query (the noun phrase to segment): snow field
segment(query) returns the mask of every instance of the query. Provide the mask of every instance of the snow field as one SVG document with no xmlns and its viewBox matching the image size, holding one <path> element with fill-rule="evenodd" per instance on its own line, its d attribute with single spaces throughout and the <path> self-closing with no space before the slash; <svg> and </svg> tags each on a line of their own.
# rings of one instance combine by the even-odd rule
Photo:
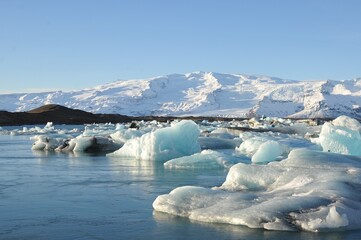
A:
<svg viewBox="0 0 361 240">
<path fill-rule="evenodd" d="M 121 80 L 102 85 L 69 92 L 60 91 L 40 93 L 26 93 L 0 94 L 0 109 L 8 111 L 27 111 L 48 104 L 57 104 L 94 113 L 115 113 L 133 116 L 149 116 L 153 115 L 162 116 L 199 116 L 258 117 L 263 116 L 306 118 L 333 118 L 343 115 L 360 118 L 361 94 L 361 79 L 356 79 L 341 81 L 326 80 L 312 81 L 294 81 L 264 76 L 254 76 L 242 74 L 226 74 L 211 72 L 193 72 L 186 74 L 174 74 L 146 79 L 128 80 Z"/>
</svg>

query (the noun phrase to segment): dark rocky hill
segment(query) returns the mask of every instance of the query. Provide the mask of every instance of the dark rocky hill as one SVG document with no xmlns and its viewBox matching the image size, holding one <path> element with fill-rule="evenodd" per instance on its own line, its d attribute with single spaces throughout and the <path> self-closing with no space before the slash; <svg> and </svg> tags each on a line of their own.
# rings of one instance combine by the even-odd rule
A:
<svg viewBox="0 0 361 240">
<path fill-rule="evenodd" d="M 164 121 L 176 119 L 178 117 L 173 117 L 169 116 L 165 117 L 159 116 L 151 116 L 133 117 L 117 114 L 95 114 L 80 110 L 68 108 L 60 105 L 54 104 L 50 104 L 25 112 L 16 112 L 0 111 L 0 126 L 32 125 L 33 124 L 45 124 L 48 122 L 52 122 L 55 124 L 74 124 L 109 123 L 107 122 L 115 123 L 119 123 L 130 122 L 136 120 L 141 120 L 152 121 L 150 120 Z M 200 120 L 207 119 L 212 121 L 215 120 L 232 120 L 227 118 L 209 117 L 187 117 L 187 119 Z"/>
<path fill-rule="evenodd" d="M 94 114 L 80 110 L 75 109 L 71 109 L 60 105 L 53 104 L 49 104 L 26 112 L 14 112 L 0 111 L 0 126 L 19 125 L 41 124 L 45 124 L 48 122 L 52 122 L 55 124 L 76 124 L 95 123 L 118 122 L 128 122 L 133 120 L 129 117 L 117 114 Z"/>
</svg>

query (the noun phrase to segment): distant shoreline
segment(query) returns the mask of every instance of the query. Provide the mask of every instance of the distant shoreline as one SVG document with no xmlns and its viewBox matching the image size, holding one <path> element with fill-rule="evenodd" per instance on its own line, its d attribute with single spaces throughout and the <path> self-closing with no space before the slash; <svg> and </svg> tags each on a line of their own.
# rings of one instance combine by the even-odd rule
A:
<svg viewBox="0 0 361 240">
<path fill-rule="evenodd" d="M 60 105 L 50 104 L 25 112 L 16 112 L 0 111 L 0 126 L 19 126 L 24 125 L 45 124 L 48 122 L 53 122 L 53 124 L 73 124 L 75 125 L 80 124 L 103 123 L 125 123 L 135 121 L 142 121 L 140 120 L 149 121 L 156 120 L 161 122 L 178 119 L 206 120 L 213 121 L 230 121 L 234 119 L 243 120 L 247 118 L 236 118 L 214 117 L 197 117 L 189 116 L 185 117 L 165 116 L 129 116 L 118 114 L 95 114 L 81 110 L 68 108 Z"/>
<path fill-rule="evenodd" d="M 178 119 L 189 119 L 197 121 L 207 120 L 210 121 L 221 121 L 244 120 L 251 118 L 218 117 L 202 116 L 186 116 L 182 117 L 170 116 L 129 116 L 117 114 L 95 114 L 81 110 L 68 108 L 60 105 L 50 104 L 25 112 L 16 112 L 0 111 L 0 126 L 17 126 L 26 125 L 45 124 L 48 122 L 53 122 L 53 124 L 71 124 L 75 125 L 80 124 L 105 123 L 125 123 L 135 121 L 150 121 L 154 120 L 162 122 Z M 333 119 L 319 119 L 325 121 L 331 120 Z"/>
</svg>

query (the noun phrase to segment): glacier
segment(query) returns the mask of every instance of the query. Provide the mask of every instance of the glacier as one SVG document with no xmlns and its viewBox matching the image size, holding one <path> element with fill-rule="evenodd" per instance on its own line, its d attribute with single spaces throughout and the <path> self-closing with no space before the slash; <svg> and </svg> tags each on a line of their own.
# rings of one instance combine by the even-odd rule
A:
<svg viewBox="0 0 361 240">
<path fill-rule="evenodd" d="M 227 74 L 211 72 L 193 72 L 185 74 L 174 74 L 144 79 L 121 80 L 106 84 L 75 91 L 65 92 L 60 90 L 55 92 L 29 93 L 0 94 L 0 110 L 13 111 L 28 111 L 46 104 L 57 104 L 94 113 L 114 113 L 132 116 L 212 116 L 235 117 L 246 117 L 263 116 L 301 118 L 334 118 L 344 114 L 354 118 L 361 118 L 361 78 L 339 81 L 330 80 L 308 81 L 297 81 L 265 76 L 257 76 L 241 74 Z"/>
</svg>

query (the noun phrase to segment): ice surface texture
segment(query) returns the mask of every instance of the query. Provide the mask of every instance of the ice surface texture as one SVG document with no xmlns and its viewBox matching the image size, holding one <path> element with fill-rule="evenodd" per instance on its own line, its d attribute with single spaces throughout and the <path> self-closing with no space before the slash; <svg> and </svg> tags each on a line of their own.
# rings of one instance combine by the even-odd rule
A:
<svg viewBox="0 0 361 240">
<path fill-rule="evenodd" d="M 198 139 L 200 132 L 198 125 L 190 120 L 183 120 L 177 123 L 176 123 L 171 126 L 156 130 L 145 134 L 140 137 L 128 140 L 121 149 L 120 149 L 108 155 L 111 156 L 116 156 L 131 157 L 143 160 L 155 160 L 163 162 L 175 158 L 191 155 L 201 151 Z"/>
<path fill-rule="evenodd" d="M 291 149 L 302 148 L 319 149 L 319 146 L 312 143 L 308 140 L 296 135 L 288 134 L 276 133 L 272 132 L 260 133 L 245 132 L 240 134 L 240 138 L 244 141 L 236 149 L 239 153 L 244 154 L 250 157 L 252 162 L 257 163 L 265 163 L 286 158 Z"/>
<path fill-rule="evenodd" d="M 212 150 L 203 150 L 202 152 L 194 154 L 190 156 L 186 156 L 169 160 L 163 165 L 167 168 L 185 169 L 200 168 L 208 169 L 217 168 L 228 168 L 241 160 L 241 158 L 230 155 L 225 154 Z"/>
<path fill-rule="evenodd" d="M 332 152 L 352 155 L 361 156 L 361 137 L 360 132 L 361 128 L 361 124 L 356 120 L 346 116 L 341 116 L 330 122 L 325 123 L 322 127 L 322 130 L 320 134 L 319 141 L 324 151 L 328 151 Z"/>
<path fill-rule="evenodd" d="M 294 230 L 321 231 L 355 229 L 361 228 L 361 187 L 361 159 L 357 157 L 301 149 L 291 150 L 287 159 L 279 162 L 273 162 L 266 165 L 254 165 L 239 163 L 231 167 L 225 182 L 221 186 L 211 189 L 188 186 L 177 188 L 167 194 L 158 197 L 153 204 L 155 210 L 189 218 L 200 221 L 243 225 L 253 228 L 262 228 L 272 230 Z"/>
</svg>

